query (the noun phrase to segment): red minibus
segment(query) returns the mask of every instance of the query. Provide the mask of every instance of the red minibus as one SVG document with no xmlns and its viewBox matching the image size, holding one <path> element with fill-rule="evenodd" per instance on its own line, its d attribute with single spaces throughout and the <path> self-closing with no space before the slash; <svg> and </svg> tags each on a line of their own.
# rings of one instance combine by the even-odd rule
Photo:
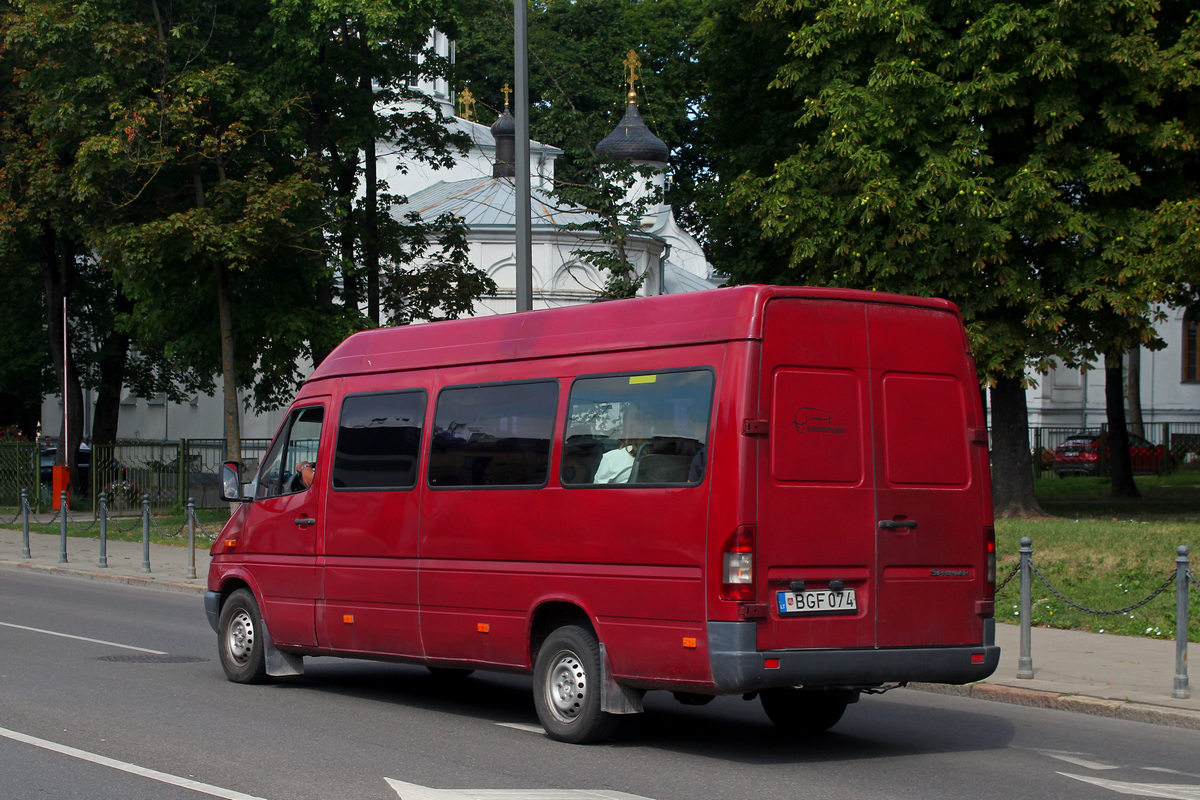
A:
<svg viewBox="0 0 1200 800">
<path fill-rule="evenodd" d="M 618 715 L 639 712 L 646 690 L 670 690 L 684 703 L 702 703 L 718 695 L 758 696 L 772 722 L 793 731 L 827 730 L 860 695 L 913 681 L 965 684 L 991 675 L 1000 655 L 994 641 L 995 551 L 986 432 L 976 373 L 959 313 L 950 302 L 859 291 L 795 287 L 750 286 L 361 332 L 343 342 L 304 383 L 250 484 L 241 484 L 239 464 L 226 464 L 223 493 L 239 504 L 213 547 L 205 604 L 227 677 L 246 684 L 301 672 L 304 656 L 339 656 L 421 664 L 444 676 L 480 669 L 533 674 L 536 712 L 551 738 L 592 742 L 612 734 Z"/>
</svg>

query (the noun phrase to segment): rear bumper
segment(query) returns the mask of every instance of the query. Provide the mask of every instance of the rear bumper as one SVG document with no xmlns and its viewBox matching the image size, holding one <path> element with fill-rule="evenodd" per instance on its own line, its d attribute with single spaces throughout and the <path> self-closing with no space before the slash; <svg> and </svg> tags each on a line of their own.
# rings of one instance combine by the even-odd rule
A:
<svg viewBox="0 0 1200 800">
<path fill-rule="evenodd" d="M 995 645 L 994 620 L 985 619 L 983 643 L 976 646 L 962 646 L 823 650 L 817 649 L 761 651 L 756 649 L 756 622 L 708 622 L 708 642 L 714 683 L 722 693 L 733 694 L 779 687 L 806 686 L 877 686 L 885 683 L 918 682 L 962 684 L 983 680 L 993 673 L 998 664 L 1001 649 Z M 767 658 L 779 660 L 779 667 L 768 669 L 763 665 Z M 982 663 L 973 663 L 971 658 L 981 656 Z"/>
</svg>

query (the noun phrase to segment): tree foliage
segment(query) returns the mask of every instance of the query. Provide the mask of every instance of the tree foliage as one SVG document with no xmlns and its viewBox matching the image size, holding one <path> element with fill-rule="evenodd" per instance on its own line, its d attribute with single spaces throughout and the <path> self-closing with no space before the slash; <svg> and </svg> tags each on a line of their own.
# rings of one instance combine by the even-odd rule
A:
<svg viewBox="0 0 1200 800">
<path fill-rule="evenodd" d="M 18 0 L 3 9 L 4 116 L 0 133 L 0 255 L 10 265 L 42 265 L 49 330 L 62 329 L 53 317 L 62 295 L 78 295 L 71 305 L 74 348 L 93 361 L 68 372 L 100 387 L 129 383 L 141 393 L 211 391 L 217 374 L 225 381 L 227 425 L 237 417 L 237 391 L 247 389 L 259 409 L 285 402 L 302 374 L 297 364 L 318 362 L 345 334 L 381 320 L 379 275 L 389 275 L 390 319 L 457 315 L 491 284 L 467 263 L 456 221 L 391 220 L 387 210 L 397 201 L 374 175 L 374 141 L 387 136 L 415 159 L 444 164 L 458 144 L 407 84 L 412 77 L 443 73 L 446 67 L 423 47 L 432 25 L 449 26 L 453 4 L 438 0 L 299 3 L 288 0 L 113 2 Z M 439 236 L 444 254 L 429 271 L 411 267 Z M 439 306 L 429 295 L 451 298 Z"/>
<path fill-rule="evenodd" d="M 1115 3 L 1105 0 L 945 1 L 899 0 L 764 0 L 734 24 L 770 41 L 769 27 L 786 31 L 786 49 L 775 53 L 771 94 L 793 110 L 773 152 L 735 174 L 721 172 L 729 200 L 719 214 L 751 218 L 766 251 L 777 247 L 784 260 L 728 265 L 735 279 L 818 283 L 948 297 L 962 309 L 982 373 L 990 380 L 1019 380 L 1028 365 L 1044 368 L 1054 360 L 1076 364 L 1099 353 L 1118 353 L 1139 341 L 1153 346 L 1153 304 L 1165 299 L 1198 257 L 1179 248 L 1185 209 L 1194 206 L 1197 193 L 1197 20 L 1187 2 Z M 736 140 L 717 147 L 726 163 L 738 164 Z"/>
</svg>

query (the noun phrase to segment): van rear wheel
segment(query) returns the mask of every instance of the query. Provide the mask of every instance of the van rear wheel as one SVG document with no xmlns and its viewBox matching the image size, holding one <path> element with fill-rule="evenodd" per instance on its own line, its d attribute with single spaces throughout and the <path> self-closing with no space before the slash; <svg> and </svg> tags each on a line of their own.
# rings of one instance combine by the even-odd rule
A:
<svg viewBox="0 0 1200 800">
<path fill-rule="evenodd" d="M 810 734 L 822 733 L 832 727 L 841 719 L 848 704 L 848 700 L 844 693 L 783 688 L 763 690 L 759 695 L 766 714 L 776 726 L 787 730 Z"/>
<path fill-rule="evenodd" d="M 610 737 L 617 727 L 618 718 L 601 710 L 601 689 L 602 673 L 599 645 L 593 633 L 579 626 L 572 625 L 560 628 L 551 633 L 538 651 L 534 673 L 534 699 L 538 717 L 551 739 L 578 744 L 597 742 Z"/>
<path fill-rule="evenodd" d="M 221 664 L 228 679 L 234 682 L 248 684 L 264 683 L 268 680 L 265 661 L 265 628 L 258 605 L 252 592 L 247 589 L 239 589 L 231 594 L 222 607 L 218 625 L 218 645 Z"/>
</svg>

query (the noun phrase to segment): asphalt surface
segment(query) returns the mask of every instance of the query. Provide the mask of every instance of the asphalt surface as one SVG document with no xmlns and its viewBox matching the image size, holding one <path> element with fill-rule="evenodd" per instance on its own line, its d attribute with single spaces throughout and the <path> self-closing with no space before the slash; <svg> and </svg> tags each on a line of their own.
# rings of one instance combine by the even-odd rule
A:
<svg viewBox="0 0 1200 800">
<path fill-rule="evenodd" d="M 909 689 L 1075 712 L 1125 720 L 1200 730 L 1200 690 L 1193 686 L 1187 699 L 1172 698 L 1176 666 L 1176 642 L 1044 628 L 1031 630 L 1033 679 L 1018 679 L 1019 626 L 1003 624 L 997 626 L 997 640 L 1003 651 L 997 672 L 986 681 L 966 686 L 931 684 L 912 685 Z M 24 543 L 19 521 L 15 528 L 0 528 L 0 568 L 14 568 L 47 575 L 63 574 L 183 592 L 204 593 L 209 559 L 207 549 L 197 548 L 190 557 L 187 546 L 149 545 L 149 573 L 142 543 L 108 541 L 104 553 L 107 566 L 102 566 L 99 538 L 68 537 L 64 564 L 60 536 L 30 533 L 28 559 L 24 555 Z"/>
</svg>

